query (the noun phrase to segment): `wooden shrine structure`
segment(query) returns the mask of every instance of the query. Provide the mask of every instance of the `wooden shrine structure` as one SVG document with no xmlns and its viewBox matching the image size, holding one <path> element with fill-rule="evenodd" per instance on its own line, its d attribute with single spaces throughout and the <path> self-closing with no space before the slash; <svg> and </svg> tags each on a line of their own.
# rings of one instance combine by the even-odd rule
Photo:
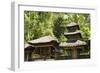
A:
<svg viewBox="0 0 100 73">
<path fill-rule="evenodd" d="M 62 43 L 61 42 L 59 46 L 65 49 L 71 49 L 72 51 L 71 50 L 72 56 L 72 58 L 75 59 L 78 57 L 78 49 L 84 49 L 84 45 L 86 45 L 86 42 L 82 41 L 82 37 L 80 31 L 79 25 L 76 23 L 71 23 L 65 26 L 66 27 L 68 32 L 65 32 L 64 34 L 68 40 L 66 42 Z"/>
<path fill-rule="evenodd" d="M 31 61 L 40 59 L 43 60 L 51 59 L 55 59 L 59 58 L 60 49 L 64 48 L 62 49 L 67 50 L 71 50 L 71 58 L 73 59 L 77 59 L 78 57 L 78 50 L 82 50 L 85 48 L 83 47 L 87 45 L 87 43 L 83 41 L 81 40 L 83 40 L 81 34 L 79 25 L 76 23 L 71 23 L 69 24 L 68 24 L 65 26 L 67 30 L 68 31 L 64 32 L 64 36 L 68 39 L 66 42 L 61 43 L 60 44 L 58 40 L 50 36 L 48 36 L 40 37 L 40 38 L 29 41 L 26 43 L 25 42 L 24 55 L 25 58 L 23 59 L 26 61 Z"/>
<path fill-rule="evenodd" d="M 28 42 L 29 45 L 31 45 L 31 47 L 27 47 L 25 50 L 25 52 L 29 52 L 25 55 L 25 57 L 29 56 L 28 59 L 26 57 L 26 61 L 30 61 L 28 60 L 32 61 L 30 60 L 42 59 L 44 60 L 49 59 L 55 59 L 57 55 L 56 56 L 58 49 L 57 47 L 59 43 L 58 40 L 50 36 L 45 36 L 40 38 L 39 38 Z M 30 49 L 30 53 L 29 51 Z M 27 51 L 27 49 L 28 49 L 28 50 Z M 30 59 L 30 58 L 31 58 L 32 59 Z"/>
</svg>

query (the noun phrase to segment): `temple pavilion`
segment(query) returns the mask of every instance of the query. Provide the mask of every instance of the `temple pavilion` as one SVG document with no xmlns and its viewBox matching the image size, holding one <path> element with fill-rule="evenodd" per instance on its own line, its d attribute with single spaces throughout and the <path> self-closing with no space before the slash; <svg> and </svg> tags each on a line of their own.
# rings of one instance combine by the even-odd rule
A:
<svg viewBox="0 0 100 73">
<path fill-rule="evenodd" d="M 58 47 L 57 49 L 59 43 L 57 39 L 50 36 L 43 36 L 45 37 L 41 37 L 37 39 L 32 40 L 28 42 L 28 46 L 26 43 L 27 46 L 25 48 L 25 57 L 26 59 L 24 60 L 28 61 L 31 60 L 29 61 L 34 60 L 42 59 L 40 60 L 44 59 L 42 60 L 51 59 L 55 59 L 57 55 L 56 55 L 58 51 Z"/>
<path fill-rule="evenodd" d="M 59 46 L 61 46 L 59 47 L 66 49 L 64 50 L 70 49 L 71 51 L 71 55 L 73 60 L 74 59 L 78 58 L 78 50 L 83 49 L 84 49 L 84 47 L 86 44 L 86 42 L 82 41 L 82 38 L 79 26 L 77 23 L 71 23 L 65 26 L 67 30 L 64 34 L 65 36 L 68 40 L 66 42 L 62 43 L 61 42 Z"/>
<path fill-rule="evenodd" d="M 67 39 L 67 41 L 62 43 L 58 43 L 60 42 L 55 38 L 51 36 L 50 35 L 41 37 L 27 42 L 26 44 L 25 42 L 24 49 L 25 53 L 24 51 L 24 58 L 25 56 L 24 60 L 26 61 L 41 60 L 39 59 L 43 60 L 52 59 L 56 59 L 60 57 L 62 55 L 58 55 L 60 54 L 60 50 L 62 49 L 64 50 L 68 50 L 66 51 L 70 50 L 71 58 L 72 59 L 77 59 L 79 54 L 78 52 L 81 50 L 82 50 L 86 49 L 83 47 L 87 45 L 88 44 L 84 41 L 83 40 L 80 30 L 79 24 L 75 23 L 72 23 L 68 24 L 64 27 L 68 30 L 64 32 L 64 35 Z M 66 55 L 65 57 L 67 57 Z"/>
</svg>

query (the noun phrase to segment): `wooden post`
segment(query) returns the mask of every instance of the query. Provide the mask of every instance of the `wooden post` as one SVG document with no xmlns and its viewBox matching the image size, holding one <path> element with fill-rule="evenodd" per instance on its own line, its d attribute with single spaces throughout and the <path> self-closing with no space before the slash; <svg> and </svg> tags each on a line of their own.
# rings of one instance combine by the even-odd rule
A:
<svg viewBox="0 0 100 73">
<path fill-rule="evenodd" d="M 55 57 L 56 60 L 57 58 L 57 56 L 56 47 L 54 51 Z"/>
<path fill-rule="evenodd" d="M 26 51 L 26 61 L 29 61 L 29 53 L 30 52 Z"/>
<path fill-rule="evenodd" d="M 51 58 L 51 47 L 49 47 L 49 58 Z"/>
<path fill-rule="evenodd" d="M 75 59 L 77 58 L 77 50 L 78 49 L 74 48 L 72 50 L 72 58 Z"/>
<path fill-rule="evenodd" d="M 41 48 L 39 48 L 40 50 L 40 58 L 42 58 L 42 55 Z"/>
</svg>

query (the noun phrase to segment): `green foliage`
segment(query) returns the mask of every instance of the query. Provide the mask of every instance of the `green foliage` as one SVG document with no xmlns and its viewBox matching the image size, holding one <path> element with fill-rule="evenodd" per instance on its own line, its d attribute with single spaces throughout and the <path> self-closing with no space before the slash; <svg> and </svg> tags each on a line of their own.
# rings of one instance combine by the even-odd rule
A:
<svg viewBox="0 0 100 73">
<path fill-rule="evenodd" d="M 76 23 L 80 24 L 80 28 L 82 35 L 83 38 L 85 39 L 89 39 L 90 37 L 90 16 L 89 14 L 75 13 L 61 13 L 57 12 L 59 13 L 55 12 L 41 12 L 37 11 L 39 12 L 35 11 L 24 11 L 24 38 L 26 43 L 27 41 L 32 40 L 38 38 L 42 36 L 50 35 L 57 38 L 60 42 L 63 42 L 67 40 L 64 35 L 64 33 L 66 30 L 67 29 L 63 27 L 63 26 L 68 24 L 72 22 L 76 22 Z"/>
</svg>

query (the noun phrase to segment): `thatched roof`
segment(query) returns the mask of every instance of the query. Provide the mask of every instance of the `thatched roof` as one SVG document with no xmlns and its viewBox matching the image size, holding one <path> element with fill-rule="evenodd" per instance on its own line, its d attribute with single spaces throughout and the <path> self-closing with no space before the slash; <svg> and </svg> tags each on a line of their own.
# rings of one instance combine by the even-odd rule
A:
<svg viewBox="0 0 100 73">
<path fill-rule="evenodd" d="M 50 36 L 43 36 L 45 37 L 41 37 L 37 39 L 30 41 L 27 43 L 35 44 L 44 43 L 48 43 L 53 41 L 58 42 L 58 40 L 57 39 Z"/>
<path fill-rule="evenodd" d="M 24 49 L 26 50 L 30 50 L 34 49 L 33 46 L 27 43 L 24 44 Z"/>
<path fill-rule="evenodd" d="M 62 47 L 74 47 L 79 46 L 86 45 L 86 42 L 79 40 L 75 41 L 77 42 L 65 42 L 60 44 L 59 46 Z"/>
<path fill-rule="evenodd" d="M 66 27 L 71 27 L 78 26 L 80 25 L 74 22 L 71 23 L 66 25 Z"/>
<path fill-rule="evenodd" d="M 26 43 L 24 44 L 24 48 L 26 48 L 32 45 L 29 45 L 31 44 Z"/>
<path fill-rule="evenodd" d="M 73 32 L 65 32 L 64 35 L 71 35 L 80 34 L 80 31 L 77 31 Z"/>
</svg>

